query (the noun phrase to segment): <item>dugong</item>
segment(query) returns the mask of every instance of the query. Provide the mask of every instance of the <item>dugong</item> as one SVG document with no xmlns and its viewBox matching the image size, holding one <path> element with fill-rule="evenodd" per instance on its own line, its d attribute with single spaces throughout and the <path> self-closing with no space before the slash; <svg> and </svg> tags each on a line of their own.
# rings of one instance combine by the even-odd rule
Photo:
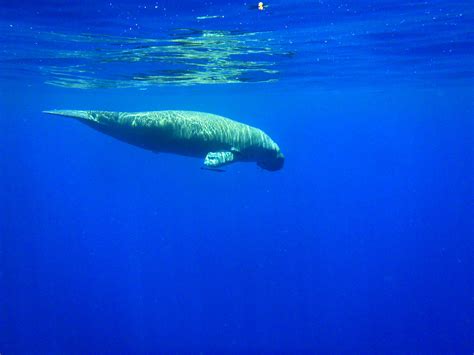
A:
<svg viewBox="0 0 474 355">
<path fill-rule="evenodd" d="M 282 169 L 284 162 L 284 156 L 276 143 L 260 129 L 220 116 L 204 112 L 182 111 L 122 112 L 67 110 L 51 110 L 44 113 L 75 118 L 81 122 L 101 132 L 133 145 L 156 152 L 165 152 L 188 156 L 204 158 L 204 166 L 211 169 L 235 162 L 256 162 L 261 168 L 271 171 Z"/>
</svg>

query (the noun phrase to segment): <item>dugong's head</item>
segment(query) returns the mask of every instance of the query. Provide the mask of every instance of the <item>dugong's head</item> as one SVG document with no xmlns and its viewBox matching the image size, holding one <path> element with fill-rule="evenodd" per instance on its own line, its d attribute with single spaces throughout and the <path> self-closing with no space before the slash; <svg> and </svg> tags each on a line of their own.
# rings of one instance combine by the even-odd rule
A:
<svg viewBox="0 0 474 355">
<path fill-rule="evenodd" d="M 262 156 L 262 159 L 257 161 L 257 165 L 262 168 L 266 170 L 272 171 L 276 171 L 282 169 L 284 165 L 284 160 L 285 160 L 284 156 L 278 147 L 277 145 L 276 147 L 277 149 L 267 152 L 263 158 Z"/>
</svg>

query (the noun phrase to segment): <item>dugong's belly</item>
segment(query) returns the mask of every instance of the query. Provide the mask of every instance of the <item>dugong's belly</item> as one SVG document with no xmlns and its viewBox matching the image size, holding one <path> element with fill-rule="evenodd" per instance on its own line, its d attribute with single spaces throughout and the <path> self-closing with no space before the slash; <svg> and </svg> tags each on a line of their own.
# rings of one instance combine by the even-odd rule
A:
<svg viewBox="0 0 474 355">
<path fill-rule="evenodd" d="M 204 157 L 210 151 L 230 150 L 232 145 L 222 141 L 218 138 L 203 134 L 187 135 L 183 135 L 174 127 L 138 127 L 114 125 L 112 126 L 106 126 L 89 121 L 84 123 L 101 132 L 127 143 L 149 150 L 156 152 L 174 153 L 194 157 Z"/>
</svg>

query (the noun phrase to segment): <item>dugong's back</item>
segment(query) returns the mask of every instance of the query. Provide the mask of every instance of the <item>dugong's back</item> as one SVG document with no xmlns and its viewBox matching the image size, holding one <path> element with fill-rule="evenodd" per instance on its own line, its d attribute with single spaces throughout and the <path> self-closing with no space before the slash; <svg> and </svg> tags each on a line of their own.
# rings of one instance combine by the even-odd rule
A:
<svg viewBox="0 0 474 355">
<path fill-rule="evenodd" d="M 161 140 L 159 151 L 179 151 L 183 154 L 195 156 L 205 156 L 209 151 L 238 149 L 243 152 L 254 146 L 260 144 L 269 144 L 271 141 L 267 135 L 260 130 L 250 126 L 221 116 L 208 113 L 189 111 L 154 111 L 156 112 L 130 113 L 125 114 L 124 121 L 135 121 L 136 119 L 137 124 L 151 128 L 155 126 L 158 130 L 165 133 L 163 137 L 160 133 Z"/>
<path fill-rule="evenodd" d="M 221 158 L 221 165 L 237 160 L 244 161 L 256 161 L 265 160 L 276 152 L 283 157 L 277 145 L 261 130 L 224 117 L 208 113 L 189 111 L 118 112 L 63 110 L 44 111 L 51 114 L 76 118 L 82 122 L 104 133 L 131 144 L 157 152 L 167 152 L 190 156 L 203 157 L 216 152 L 229 152 L 228 156 Z"/>
</svg>

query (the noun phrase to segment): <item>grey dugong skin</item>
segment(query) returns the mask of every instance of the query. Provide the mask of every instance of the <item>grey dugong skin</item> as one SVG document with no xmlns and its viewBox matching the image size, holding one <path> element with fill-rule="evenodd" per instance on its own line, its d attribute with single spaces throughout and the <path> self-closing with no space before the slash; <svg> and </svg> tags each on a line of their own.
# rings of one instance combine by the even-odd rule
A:
<svg viewBox="0 0 474 355">
<path fill-rule="evenodd" d="M 50 114 L 75 118 L 85 124 L 99 131 L 123 141 L 155 152 L 164 152 L 195 157 L 205 158 L 204 163 L 207 167 L 214 168 L 237 161 L 248 162 L 255 162 L 264 169 L 274 171 L 281 169 L 284 163 L 284 157 L 278 145 L 266 134 L 260 129 L 220 116 L 208 113 L 189 111 L 118 112 L 102 111 L 52 110 L 43 112 Z"/>
</svg>

